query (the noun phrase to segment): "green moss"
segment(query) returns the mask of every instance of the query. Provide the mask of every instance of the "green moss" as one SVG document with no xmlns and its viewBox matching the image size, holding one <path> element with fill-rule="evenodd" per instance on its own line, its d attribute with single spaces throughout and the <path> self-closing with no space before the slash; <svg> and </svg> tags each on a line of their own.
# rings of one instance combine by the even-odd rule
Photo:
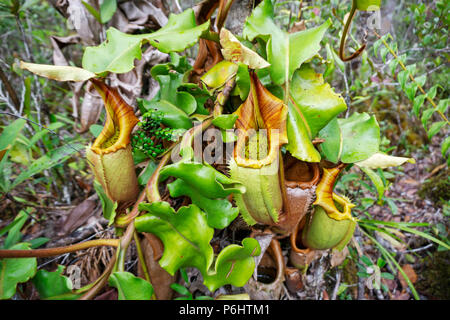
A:
<svg viewBox="0 0 450 320">
<path fill-rule="evenodd" d="M 450 251 L 443 251 L 441 252 L 435 252 L 432 256 L 425 259 L 423 268 L 416 286 L 417 290 L 431 299 L 450 300 Z"/>
<path fill-rule="evenodd" d="M 431 200 L 436 203 L 441 203 L 445 201 L 450 201 L 450 169 L 448 168 L 445 170 L 443 170 L 438 174 L 428 180 L 422 187 L 419 192 L 419 196 L 422 198 L 426 198 Z"/>
</svg>

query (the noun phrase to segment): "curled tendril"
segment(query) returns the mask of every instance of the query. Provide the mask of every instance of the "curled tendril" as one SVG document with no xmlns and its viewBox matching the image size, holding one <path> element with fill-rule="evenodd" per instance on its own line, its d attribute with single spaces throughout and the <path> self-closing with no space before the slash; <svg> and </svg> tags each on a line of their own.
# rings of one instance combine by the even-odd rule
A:
<svg viewBox="0 0 450 320">
<path fill-rule="evenodd" d="M 357 5 L 356 0 L 353 0 L 351 10 L 348 18 L 346 21 L 342 35 L 340 43 L 339 56 L 342 61 L 347 62 L 352 60 L 358 57 L 364 50 L 366 46 L 366 44 L 365 43 L 351 55 L 347 57 L 345 55 L 345 47 L 347 35 L 349 31 L 351 24 L 357 10 Z"/>
</svg>

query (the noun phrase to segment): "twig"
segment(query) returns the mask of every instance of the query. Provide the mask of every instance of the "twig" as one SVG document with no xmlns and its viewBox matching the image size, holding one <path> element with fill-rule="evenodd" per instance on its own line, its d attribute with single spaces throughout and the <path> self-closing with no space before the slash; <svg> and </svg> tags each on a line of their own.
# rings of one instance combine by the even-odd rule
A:
<svg viewBox="0 0 450 320">
<path fill-rule="evenodd" d="M 338 290 L 339 290 L 341 278 L 341 271 L 339 270 L 336 275 L 336 282 L 335 287 L 332 294 L 331 300 L 336 300 Z"/>
<path fill-rule="evenodd" d="M 4 249 L 0 250 L 0 258 L 22 258 L 37 257 L 41 258 L 54 256 L 86 249 L 97 246 L 119 246 L 119 239 L 98 239 L 96 240 L 87 241 L 72 245 L 63 247 L 50 248 L 44 249 L 22 250 L 12 250 Z"/>
</svg>

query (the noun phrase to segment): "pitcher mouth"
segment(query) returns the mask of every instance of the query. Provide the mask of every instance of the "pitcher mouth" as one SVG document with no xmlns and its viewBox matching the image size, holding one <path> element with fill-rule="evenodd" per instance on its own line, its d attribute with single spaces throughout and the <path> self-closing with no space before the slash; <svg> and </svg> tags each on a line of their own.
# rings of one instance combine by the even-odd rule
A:
<svg viewBox="0 0 450 320">
<path fill-rule="evenodd" d="M 334 184 L 340 172 L 344 169 L 345 165 L 343 164 L 331 169 L 323 168 L 323 176 L 316 189 L 316 200 L 312 205 L 317 205 L 322 207 L 325 211 L 329 217 L 339 221 L 344 220 L 354 220 L 351 214 L 351 209 L 356 206 L 350 202 L 350 200 L 343 196 L 338 195 L 333 192 Z M 340 207 L 342 211 L 341 211 L 336 207 L 336 203 Z"/>
<path fill-rule="evenodd" d="M 102 81 L 95 79 L 90 80 L 103 99 L 106 111 L 107 118 L 103 129 L 100 134 L 94 142 L 91 148 L 96 154 L 108 154 L 127 147 L 131 141 L 130 136 L 134 127 L 139 121 L 137 117 L 135 116 L 133 108 L 124 101 L 116 89 L 107 87 Z"/>
</svg>

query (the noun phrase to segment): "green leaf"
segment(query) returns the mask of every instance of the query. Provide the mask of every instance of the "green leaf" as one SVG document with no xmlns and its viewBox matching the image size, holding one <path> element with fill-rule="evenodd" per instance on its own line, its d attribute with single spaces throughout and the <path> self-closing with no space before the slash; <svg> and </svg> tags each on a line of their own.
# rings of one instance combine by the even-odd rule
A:
<svg viewBox="0 0 450 320">
<path fill-rule="evenodd" d="M 293 33 L 288 33 L 280 29 L 276 24 L 274 20 L 274 8 L 271 0 L 263 0 L 253 11 L 250 17 L 246 20 L 243 31 L 243 37 L 251 41 L 258 37 L 266 41 L 267 51 L 267 60 L 272 65 L 268 68 L 273 82 L 278 85 L 289 82 L 295 70 L 301 66 L 301 64 L 310 59 L 317 54 L 320 48 L 320 43 L 325 32 L 331 24 L 331 20 L 328 20 L 320 26 L 306 30 Z"/>
<path fill-rule="evenodd" d="M 427 128 L 427 125 L 428 121 L 431 117 L 435 111 L 435 109 L 434 108 L 430 108 L 426 110 L 422 113 L 421 121 L 425 129 Z"/>
<path fill-rule="evenodd" d="M 85 1 L 82 1 L 82 3 L 89 13 L 91 13 L 94 18 L 100 23 L 102 23 L 101 19 L 100 14 L 95 8 Z"/>
<path fill-rule="evenodd" d="M 242 243 L 242 246 L 236 245 L 229 245 L 221 251 L 216 260 L 214 272 L 206 277 L 204 283 L 211 291 L 222 286 L 229 284 L 239 287 L 244 286 L 254 272 L 255 264 L 254 257 L 259 255 L 261 253 L 261 249 L 257 240 L 253 238 L 245 238 Z"/>
<path fill-rule="evenodd" d="M 406 83 L 409 78 L 409 74 L 408 71 L 404 70 L 403 70 L 398 73 L 398 80 L 400 84 L 402 89 L 405 90 Z"/>
<path fill-rule="evenodd" d="M 151 284 L 145 280 L 141 278 L 135 276 L 129 272 L 114 272 L 109 279 L 109 284 L 114 287 L 118 289 L 118 300 L 151 300 L 153 293 L 153 288 Z"/>
<path fill-rule="evenodd" d="M 236 90 L 238 90 L 241 100 L 245 101 L 250 91 L 250 78 L 247 65 L 243 64 L 244 63 L 239 63 L 238 65 L 238 69 L 236 75 L 236 87 L 235 85 Z"/>
<path fill-rule="evenodd" d="M 448 138 L 447 136 L 442 144 L 441 151 L 442 156 L 445 157 L 446 157 L 446 154 L 450 147 L 450 136 L 448 136 Z"/>
<path fill-rule="evenodd" d="M 112 27 L 107 30 L 106 41 L 96 47 L 87 47 L 84 53 L 82 62 L 83 68 L 96 73 L 102 73 L 106 71 L 117 73 L 124 73 L 133 69 L 134 65 L 134 59 L 141 59 L 142 54 L 141 47 L 143 43 L 148 42 L 153 46 L 162 52 L 166 53 L 174 51 L 179 52 L 197 43 L 200 36 L 209 29 L 209 21 L 199 26 L 196 26 L 194 10 L 189 9 L 177 15 L 171 14 L 166 25 L 157 31 L 149 34 L 131 35 L 123 33 Z"/>
<path fill-rule="evenodd" d="M 286 148 L 295 158 L 305 161 L 310 162 L 320 162 L 320 154 L 315 148 L 311 141 L 310 129 L 308 128 L 307 123 L 300 110 L 298 106 L 294 105 L 290 100 L 288 106 L 288 114 L 286 122 L 288 141 Z"/>
<path fill-rule="evenodd" d="M 67 277 L 62 275 L 62 274 L 66 266 L 58 265 L 57 271 L 51 272 L 42 269 L 38 271 L 32 281 L 36 288 L 38 292 L 41 299 L 50 299 L 53 297 L 69 293 L 72 291 L 72 284 L 71 280 Z"/>
<path fill-rule="evenodd" d="M 381 201 L 385 191 L 385 187 L 381 178 L 376 172 L 366 167 L 360 167 L 362 171 L 364 171 L 368 176 L 374 185 L 378 193 L 378 201 Z"/>
<path fill-rule="evenodd" d="M 440 100 L 438 104 L 437 109 L 438 110 L 442 113 L 445 114 L 449 106 L 449 103 L 450 99 L 444 99 Z"/>
<path fill-rule="evenodd" d="M 301 160 L 311 162 L 320 162 L 320 155 L 311 142 L 311 139 L 315 138 L 320 130 L 324 128 L 337 114 L 347 109 L 346 103 L 342 97 L 334 92 L 328 83 L 325 83 L 321 74 L 317 74 L 309 65 L 303 65 L 300 69 L 295 72 L 292 81 L 290 89 L 291 99 L 288 105 L 289 109 L 287 122 L 288 144 L 286 148 L 293 156 Z M 339 135 L 333 137 L 339 139 Z"/>
<path fill-rule="evenodd" d="M 96 74 L 88 70 L 82 68 L 71 66 L 61 66 L 29 63 L 21 61 L 20 64 L 20 68 L 27 70 L 35 74 L 51 79 L 59 81 L 85 81 L 92 78 L 96 77 Z"/>
<path fill-rule="evenodd" d="M 0 151 L 5 149 L 9 149 L 13 145 L 19 134 L 23 128 L 27 120 L 23 119 L 17 119 L 10 124 L 4 128 L 0 136 Z"/>
<path fill-rule="evenodd" d="M 356 6 L 358 10 L 365 11 L 375 11 L 380 9 L 381 4 L 381 0 L 356 0 Z"/>
<path fill-rule="evenodd" d="M 300 69 L 295 72 L 291 82 L 290 93 L 296 104 L 299 108 L 309 128 L 311 138 L 316 137 L 319 131 L 327 125 L 330 120 L 343 111 L 347 110 L 346 104 L 341 95 L 335 93 L 328 83 L 324 83 L 324 80 L 321 74 L 316 73 L 310 65 L 303 65 Z"/>
<path fill-rule="evenodd" d="M 40 247 L 46 243 L 50 241 L 50 239 L 45 237 L 39 237 L 26 242 L 30 243 L 30 247 L 31 249 L 35 249 Z"/>
<path fill-rule="evenodd" d="M 33 161 L 33 162 L 26 170 L 22 171 L 14 181 L 11 187 L 11 189 L 15 187 L 26 180 L 34 175 L 43 171 L 51 168 L 67 160 L 72 154 L 79 152 L 84 146 L 80 144 L 71 144 L 70 147 L 66 146 L 61 147 L 53 150 L 51 156 L 45 155 Z"/>
<path fill-rule="evenodd" d="M 29 216 L 27 210 L 30 210 L 28 209 L 24 209 L 26 210 L 21 210 L 17 215 L 12 223 L 11 222 L 12 227 L 8 229 L 8 234 L 4 242 L 3 246 L 5 249 L 9 249 L 16 244 L 22 239 L 22 235 L 21 231 L 20 231 L 27 220 Z"/>
<path fill-rule="evenodd" d="M 160 181 L 165 181 L 170 176 L 182 179 L 193 188 L 194 188 L 204 195 L 208 195 L 209 198 L 224 198 L 233 193 L 245 193 L 245 188 L 239 181 L 231 179 L 216 170 L 211 166 L 198 163 L 177 162 L 177 163 L 166 166 L 160 171 Z"/>
<path fill-rule="evenodd" d="M 37 266 L 37 258 L 6 258 L 4 259 L 0 259 L 0 299 L 8 299 L 12 297 L 15 293 L 17 284 L 26 282 L 34 276 L 36 272 Z M 29 250 L 29 244 L 25 243 L 19 243 L 8 249 L 15 250 Z"/>
<path fill-rule="evenodd" d="M 169 273 L 173 275 L 179 268 L 190 267 L 196 267 L 202 274 L 204 283 L 210 291 L 214 291 L 220 286 L 227 284 L 242 286 L 247 282 L 253 272 L 255 266 L 253 257 L 261 252 L 258 242 L 254 239 L 243 239 L 243 246 L 231 245 L 224 248 L 217 258 L 214 270 L 210 270 L 214 259 L 214 253 L 210 244 L 214 231 L 207 223 L 205 215 L 195 204 L 187 207 L 181 207 L 177 212 L 166 202 L 157 202 L 150 204 L 140 204 L 139 209 L 151 212 L 135 219 L 136 229 L 140 232 L 150 232 L 160 238 L 164 245 L 164 253 L 158 263 Z"/>
<path fill-rule="evenodd" d="M 358 113 L 356 112 L 346 119 L 336 119 L 340 128 L 336 128 L 336 123 L 332 122 L 319 133 L 319 137 L 327 139 L 332 133 L 335 137 L 327 140 L 321 144 L 321 149 L 326 158 L 331 161 L 338 159 L 345 163 L 353 163 L 367 159 L 379 150 L 380 140 L 380 128 L 374 116 L 370 116 L 366 113 Z M 341 137 L 338 141 L 337 136 Z M 340 134 L 337 133 L 339 129 Z"/>
<path fill-rule="evenodd" d="M 405 89 L 406 96 L 412 101 L 413 101 L 417 91 L 418 86 L 417 83 L 413 82 L 411 82 L 406 85 L 404 91 Z"/>
<path fill-rule="evenodd" d="M 161 267 L 165 269 L 169 274 L 174 275 L 177 270 L 182 267 L 194 267 L 200 270 L 203 275 L 212 263 L 213 259 L 213 250 L 210 244 L 214 231 L 214 229 L 208 226 L 205 215 L 196 205 L 191 205 L 187 207 L 182 207 L 175 213 L 174 209 L 166 202 L 155 202 L 151 204 L 140 204 L 138 209 L 148 211 L 151 213 L 140 216 L 135 219 L 135 223 L 136 229 L 140 232 L 147 232 L 155 234 L 164 243 L 164 251 L 163 255 L 159 261 Z"/>
<path fill-rule="evenodd" d="M 420 109 L 423 105 L 424 101 L 426 97 L 427 96 L 422 94 L 414 98 L 413 106 L 413 110 L 416 116 L 419 117 Z"/>
<path fill-rule="evenodd" d="M 234 114 L 226 114 L 224 115 L 220 115 L 216 117 L 212 120 L 212 124 L 215 125 L 215 126 L 225 130 L 228 129 L 232 129 L 238 117 L 238 115 Z"/>
<path fill-rule="evenodd" d="M 440 131 L 442 127 L 443 127 L 448 123 L 445 121 L 441 121 L 439 122 L 434 122 L 430 127 L 428 130 L 428 138 L 430 139 Z"/>
<path fill-rule="evenodd" d="M 208 194 L 203 194 L 189 184 L 184 180 L 178 179 L 167 185 L 171 196 L 174 197 L 187 196 L 192 199 L 192 203 L 196 205 L 206 213 L 208 225 L 213 228 L 222 229 L 226 227 L 236 218 L 239 213 L 239 209 L 237 207 L 233 207 L 231 203 L 228 199 L 217 199 L 209 198 Z"/>
<path fill-rule="evenodd" d="M 93 184 L 96 191 L 101 201 L 102 207 L 103 217 L 109 221 L 108 226 L 112 225 L 114 222 L 116 215 L 116 210 L 118 205 L 117 201 L 113 202 L 106 194 L 101 184 L 95 180 L 94 180 Z"/>
<path fill-rule="evenodd" d="M 105 23 L 109 21 L 113 16 L 117 9 L 117 0 L 103 0 L 102 4 L 100 6 L 100 11 L 101 23 Z"/>
<path fill-rule="evenodd" d="M 141 108 L 143 108 L 148 111 L 152 110 L 161 112 L 163 116 L 162 121 L 163 124 L 172 128 L 181 129 L 190 129 L 193 125 L 192 121 L 186 113 L 182 110 L 178 108 L 174 105 L 168 102 L 163 100 L 155 102 L 137 98 L 137 101 Z"/>
</svg>

